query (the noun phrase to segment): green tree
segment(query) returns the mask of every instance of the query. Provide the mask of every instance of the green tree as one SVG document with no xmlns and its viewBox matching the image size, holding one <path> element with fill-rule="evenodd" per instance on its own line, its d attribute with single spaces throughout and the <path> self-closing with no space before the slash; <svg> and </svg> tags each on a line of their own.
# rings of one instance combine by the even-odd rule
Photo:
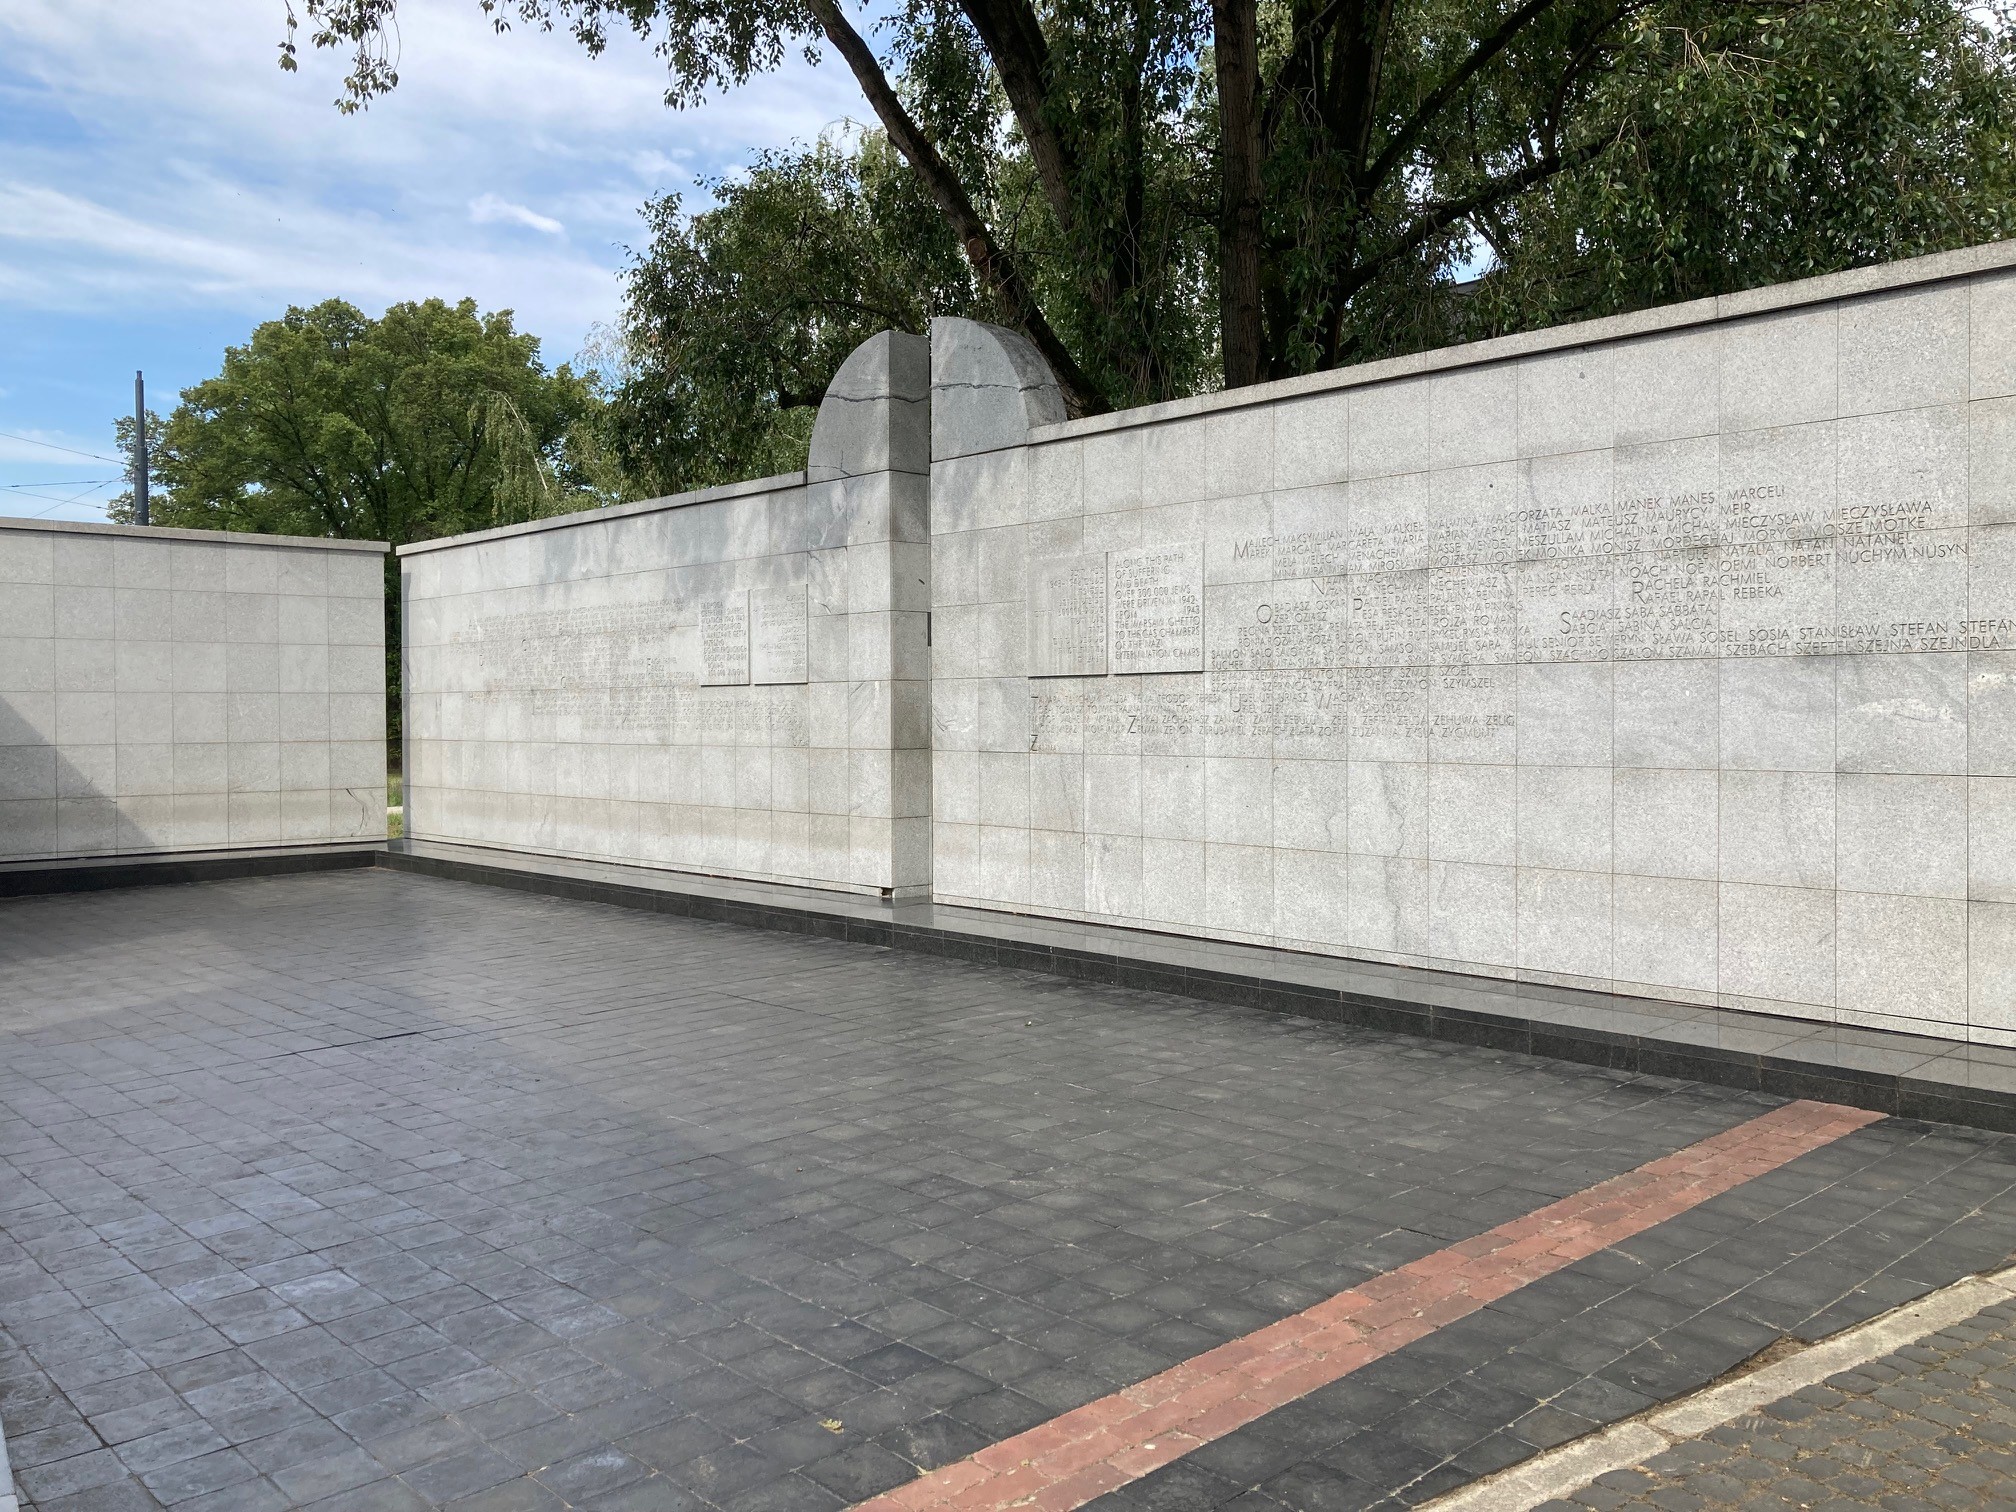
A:
<svg viewBox="0 0 2016 1512">
<path fill-rule="evenodd" d="M 2011 31 L 2002 7 L 1957 6 L 1946 0 L 1857 0 L 1782 8 L 1754 17 L 1737 7 L 1697 5 L 1685 25 L 1643 26 L 1599 108 L 1607 150 L 1531 199 L 1473 218 L 1480 242 L 1494 253 L 1494 271 L 1478 285 L 1469 324 L 1483 334 L 1721 293 L 2005 237 L 2016 215 L 2016 114 L 2012 114 Z"/>
<path fill-rule="evenodd" d="M 509 311 L 481 314 L 473 300 L 397 303 L 375 320 L 343 300 L 329 300 L 258 325 L 245 345 L 227 348 L 220 374 L 186 390 L 153 442 L 151 516 L 157 525 L 407 542 L 608 502 L 591 488 L 572 454 L 591 446 L 600 403 L 591 383 L 564 366 L 550 372 L 542 365 L 537 338 L 516 331 Z M 131 518 L 131 494 L 114 504 L 114 519 Z"/>
<path fill-rule="evenodd" d="M 763 152 L 746 174 L 710 183 L 715 206 L 689 217 L 676 194 L 654 199 L 644 208 L 651 239 L 628 268 L 618 370 L 605 431 L 631 474 L 663 493 L 801 468 L 818 405 L 835 370 L 857 344 L 884 328 L 919 330 L 933 315 L 984 313 L 960 250 L 885 140 L 872 134 L 858 143 L 826 138 L 806 150 Z"/>
<path fill-rule="evenodd" d="M 667 103 L 684 106 L 773 67 L 798 47 L 837 54 L 970 266 L 977 293 L 1045 352 L 1075 412 L 1326 368 L 1448 341 L 2000 236 L 2008 228 L 2016 102 L 2016 29 L 2011 0 L 1148 0 L 895 0 L 872 45 L 841 0 L 477 0 L 497 24 L 565 25 L 592 52 L 624 28 L 648 39 L 668 64 Z M 313 45 L 351 50 L 343 107 L 354 110 L 398 82 L 386 42 L 399 0 L 298 0 L 281 60 L 294 67 L 296 25 L 305 19 Z"/>
</svg>

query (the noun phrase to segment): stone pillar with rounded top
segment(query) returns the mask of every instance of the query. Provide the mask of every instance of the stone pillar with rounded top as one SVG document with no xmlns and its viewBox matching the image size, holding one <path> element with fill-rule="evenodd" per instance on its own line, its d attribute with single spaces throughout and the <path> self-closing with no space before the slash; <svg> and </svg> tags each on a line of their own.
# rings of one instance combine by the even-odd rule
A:
<svg viewBox="0 0 2016 1512">
<path fill-rule="evenodd" d="M 1029 480 L 1035 431 L 1066 419 L 1063 397 L 1044 359 L 1026 337 L 969 319 L 941 318 L 932 321 L 933 830 L 933 886 L 938 897 L 985 898 L 992 905 L 1068 914 L 1080 911 L 1087 854 L 1080 834 L 1085 792 L 1081 757 L 1035 753 L 1024 610 L 1033 558 L 1066 558 L 1081 548 L 1079 521 L 1060 519 L 1033 528 L 1047 540 L 1040 552 L 1029 544 Z M 1063 879 L 1060 888 L 1036 885 L 1038 874 Z"/>
<path fill-rule="evenodd" d="M 809 448 L 806 499 L 809 544 L 844 559 L 848 674 L 847 751 L 849 882 L 902 897 L 926 894 L 930 886 L 929 503 L 931 427 L 930 344 L 924 337 L 890 331 L 873 336 L 854 351 L 836 373 L 820 406 Z"/>
</svg>

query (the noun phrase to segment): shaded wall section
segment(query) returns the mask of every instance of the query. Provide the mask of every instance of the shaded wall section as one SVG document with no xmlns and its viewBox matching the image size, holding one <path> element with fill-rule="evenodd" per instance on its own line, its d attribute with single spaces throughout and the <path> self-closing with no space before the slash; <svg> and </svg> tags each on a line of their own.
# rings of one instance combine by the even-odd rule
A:
<svg viewBox="0 0 2016 1512">
<path fill-rule="evenodd" d="M 380 839 L 385 833 L 384 544 L 0 519 L 0 861 Z"/>
<path fill-rule="evenodd" d="M 918 894 L 928 885 L 929 793 L 927 638 L 929 387 L 927 343 L 891 333 L 870 340 L 847 361 L 820 410 L 807 472 L 401 548 L 406 635 L 406 834 L 424 838 L 892 894 Z"/>
<path fill-rule="evenodd" d="M 1068 424 L 1027 343 L 960 321 L 934 327 L 934 887 L 938 899 L 1549 983 L 1585 986 L 1999 1043 L 2016 1039 L 2016 279 L 2002 245 Z"/>
</svg>

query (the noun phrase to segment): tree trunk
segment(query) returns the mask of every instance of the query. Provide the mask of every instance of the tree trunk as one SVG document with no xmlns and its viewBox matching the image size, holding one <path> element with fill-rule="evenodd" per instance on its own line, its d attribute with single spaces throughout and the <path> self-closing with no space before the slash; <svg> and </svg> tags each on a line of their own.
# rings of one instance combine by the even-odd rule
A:
<svg viewBox="0 0 2016 1512">
<path fill-rule="evenodd" d="M 897 150 L 919 176 L 963 248 L 982 283 L 999 297 L 1010 319 L 1030 339 L 1049 364 L 1071 415 L 1105 413 L 1110 407 L 1050 325 L 1019 268 L 984 223 L 956 175 L 903 104 L 868 45 L 834 0 L 808 0 L 809 9 L 854 75 Z"/>
<path fill-rule="evenodd" d="M 1260 267 L 1261 221 L 1261 161 L 1258 99 L 1257 0 L 1213 0 L 1216 78 L 1221 132 L 1221 191 L 1219 224 L 1221 349 L 1227 389 L 1252 384 L 1260 379 L 1263 337 Z"/>
</svg>

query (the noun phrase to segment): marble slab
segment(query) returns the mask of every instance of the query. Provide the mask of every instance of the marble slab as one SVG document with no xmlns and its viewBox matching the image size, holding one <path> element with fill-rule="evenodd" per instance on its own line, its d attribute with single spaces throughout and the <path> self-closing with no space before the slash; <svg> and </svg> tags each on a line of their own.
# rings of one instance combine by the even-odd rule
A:
<svg viewBox="0 0 2016 1512">
<path fill-rule="evenodd" d="M 1109 552 L 1106 600 L 1109 619 L 1108 667 L 1115 675 L 1202 671 L 1204 664 L 1204 634 L 1203 547 L 1200 541 L 1178 541 Z"/>
<path fill-rule="evenodd" d="M 760 685 L 801 684 L 808 681 L 808 616 L 806 587 L 802 584 L 784 588 L 760 588 L 749 590 L 748 603 L 749 682 Z"/>
<path fill-rule="evenodd" d="M 406 609 L 406 834 L 427 839 L 892 895 L 921 888 L 929 852 L 928 604 L 923 593 L 929 434 L 928 352 L 920 338 L 885 332 L 851 354 L 821 407 L 805 472 L 415 545 L 400 551 Z"/>
<path fill-rule="evenodd" d="M 750 681 L 751 646 L 749 594 L 745 591 L 705 600 L 699 605 L 698 618 L 701 654 L 700 686 L 709 687 L 747 685 Z"/>
<path fill-rule="evenodd" d="M 382 838 L 386 831 L 385 544 L 0 519 L 0 862 L 307 845 Z"/>
<path fill-rule="evenodd" d="M 1103 552 L 1040 559 L 1030 565 L 1030 675 L 1036 677 L 1105 675 L 1108 663 L 1108 559 Z"/>
</svg>

